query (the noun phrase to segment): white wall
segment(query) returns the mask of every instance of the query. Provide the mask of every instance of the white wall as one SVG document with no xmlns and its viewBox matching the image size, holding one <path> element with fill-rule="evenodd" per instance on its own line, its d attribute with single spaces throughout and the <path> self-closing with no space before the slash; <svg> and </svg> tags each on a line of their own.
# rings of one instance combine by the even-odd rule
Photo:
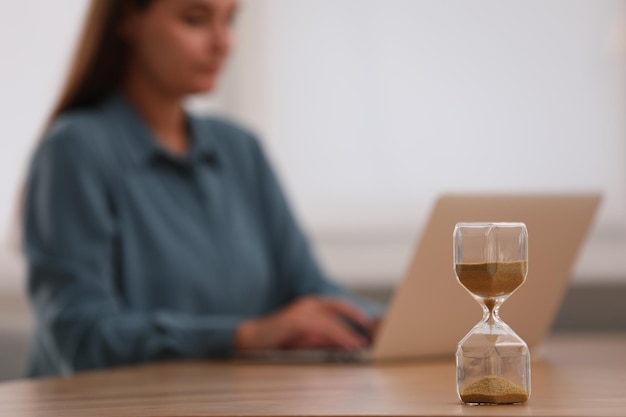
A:
<svg viewBox="0 0 626 417">
<path fill-rule="evenodd" d="M 0 184 L 0 333 L 13 335 L 19 332 L 27 333 L 29 328 L 21 325 L 30 322 L 22 292 L 24 271 L 22 260 L 16 252 L 11 249 L 13 233 L 16 228 L 15 217 L 17 198 L 25 173 L 25 168 L 33 145 L 42 128 L 44 120 L 60 87 L 60 82 L 87 2 L 83 0 L 59 0 L 55 1 L 31 0 L 10 1 L 2 0 L 0 4 L 0 176 L 2 180 Z M 0 360 L 0 380 L 7 366 L 19 366 L 19 363 L 5 363 Z"/>
<path fill-rule="evenodd" d="M 225 108 L 262 132 L 296 206 L 332 273 L 348 281 L 375 283 L 383 276 L 393 282 L 401 277 L 417 234 L 435 197 L 444 191 L 602 191 L 605 197 L 596 227 L 576 269 L 577 280 L 626 281 L 626 32 L 626 2 L 622 0 L 543 0 L 539 1 L 459 0 L 426 1 L 404 0 L 246 0 L 240 26 L 240 47 L 234 59 Z M 254 60 L 245 55 L 255 50 Z"/>
<path fill-rule="evenodd" d="M 60 83 L 76 37 L 87 2 L 83 0 L 61 0 L 55 1 L 31 0 L 9 1 L 0 1 L 0 131 L 2 135 L 0 142 L 0 171 L 3 180 L 0 186 L 0 230 L 4 236 L 11 230 L 16 196 L 24 175 L 25 166 L 35 139 L 40 133 L 44 121 L 60 88 Z"/>
<path fill-rule="evenodd" d="M 396 282 L 402 274 L 413 244 L 434 198 L 443 191 L 554 190 L 601 190 L 606 196 L 594 234 L 578 265 L 577 279 L 626 280 L 626 148 L 626 0 L 429 0 L 244 0 L 238 26 L 239 45 L 216 97 L 195 99 L 194 108 L 223 111 L 254 127 L 263 137 L 292 200 L 328 269 L 342 282 L 359 283 Z M 0 2 L 0 127 L 3 133 L 0 156 L 0 225 L 8 232 L 16 192 L 30 148 L 57 91 L 87 1 L 80 0 Z M 22 268 L 13 255 L 4 254 L 4 275 L 18 279 Z"/>
</svg>

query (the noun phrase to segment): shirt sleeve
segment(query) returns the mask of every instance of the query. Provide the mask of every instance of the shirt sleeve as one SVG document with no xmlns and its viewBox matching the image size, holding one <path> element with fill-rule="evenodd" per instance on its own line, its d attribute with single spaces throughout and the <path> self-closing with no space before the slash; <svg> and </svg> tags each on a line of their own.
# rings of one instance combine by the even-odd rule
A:
<svg viewBox="0 0 626 417">
<path fill-rule="evenodd" d="M 111 182 L 93 146 L 94 132 L 75 126 L 67 126 L 53 131 L 40 147 L 33 158 L 26 193 L 24 223 L 24 242 L 28 268 L 28 289 L 40 329 L 37 342 L 45 353 L 51 373 L 66 374 L 76 371 L 172 358 L 197 358 L 228 355 L 232 350 L 235 329 L 244 318 L 233 316 L 195 316 L 173 311 L 142 312 L 130 309 L 115 289 L 113 255 L 117 224 L 109 186 Z"/>
<path fill-rule="evenodd" d="M 383 316 L 385 310 L 382 305 L 356 295 L 330 280 L 324 274 L 315 258 L 304 233 L 298 224 L 291 210 L 275 174 L 258 140 L 253 140 L 256 150 L 263 203 L 270 230 L 271 242 L 280 282 L 288 288 L 289 298 L 294 299 L 309 295 L 316 295 L 341 298 L 355 305 L 372 318 L 379 318 Z"/>
</svg>

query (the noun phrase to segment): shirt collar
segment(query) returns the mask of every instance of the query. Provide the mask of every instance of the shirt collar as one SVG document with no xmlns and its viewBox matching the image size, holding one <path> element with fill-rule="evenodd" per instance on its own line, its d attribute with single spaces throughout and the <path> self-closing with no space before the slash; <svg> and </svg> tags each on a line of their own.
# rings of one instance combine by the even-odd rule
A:
<svg viewBox="0 0 626 417">
<path fill-rule="evenodd" d="M 196 117 L 185 113 L 186 122 L 190 143 L 190 150 L 184 157 L 176 156 L 159 145 L 157 140 L 135 108 L 129 101 L 124 94 L 118 91 L 112 94 L 103 104 L 104 108 L 111 113 L 124 130 L 125 136 L 124 141 L 133 162 L 139 166 L 146 166 L 158 159 L 165 159 L 178 164 L 184 164 L 207 163 L 213 165 L 218 161 L 214 137 L 211 131 L 205 128 L 204 123 Z"/>
</svg>

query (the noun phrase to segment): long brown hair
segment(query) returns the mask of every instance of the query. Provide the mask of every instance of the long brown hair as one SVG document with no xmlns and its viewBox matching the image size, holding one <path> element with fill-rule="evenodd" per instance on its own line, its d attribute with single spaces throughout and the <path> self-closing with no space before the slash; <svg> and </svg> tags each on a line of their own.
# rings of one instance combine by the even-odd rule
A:
<svg viewBox="0 0 626 417">
<path fill-rule="evenodd" d="M 118 34 L 121 21 L 129 8 L 145 9 L 151 4 L 153 0 L 93 0 L 87 12 L 82 31 L 62 90 L 48 120 L 49 123 L 66 110 L 93 106 L 118 87 L 123 77 L 128 55 L 128 48 Z"/>
</svg>

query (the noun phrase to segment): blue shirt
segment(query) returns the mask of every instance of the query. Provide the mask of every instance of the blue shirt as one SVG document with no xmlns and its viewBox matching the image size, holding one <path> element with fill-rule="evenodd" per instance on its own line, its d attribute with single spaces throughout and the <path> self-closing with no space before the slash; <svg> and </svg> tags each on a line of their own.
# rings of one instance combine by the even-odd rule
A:
<svg viewBox="0 0 626 417">
<path fill-rule="evenodd" d="M 28 290 L 37 319 L 30 374 L 34 376 L 66 374 L 82 370 L 164 359 L 219 357 L 232 353 L 235 329 L 243 320 L 271 313 L 302 296 L 315 294 L 350 298 L 373 316 L 381 313 L 377 306 L 357 298 L 328 280 L 320 270 L 294 217 L 258 141 L 248 132 L 222 119 L 186 117 L 191 149 L 185 157 L 176 157 L 159 146 L 149 130 L 124 96 L 116 93 L 94 108 L 68 112 L 56 120 L 33 157 L 27 185 L 24 224 L 24 240 L 28 266 Z"/>
</svg>

